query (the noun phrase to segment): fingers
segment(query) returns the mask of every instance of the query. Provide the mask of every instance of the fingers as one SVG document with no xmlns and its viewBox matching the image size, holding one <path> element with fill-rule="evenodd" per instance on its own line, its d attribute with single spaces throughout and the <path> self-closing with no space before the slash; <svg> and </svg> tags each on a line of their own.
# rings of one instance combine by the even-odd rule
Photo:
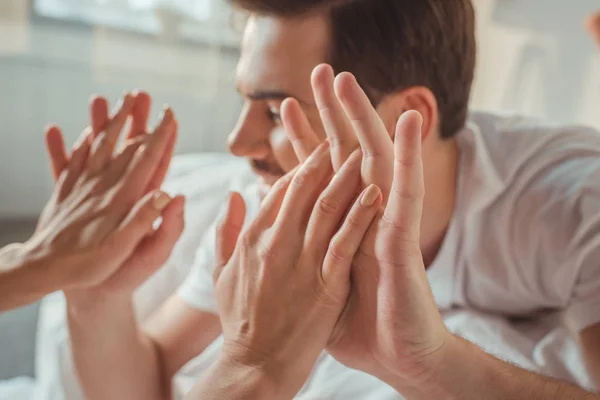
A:
<svg viewBox="0 0 600 400">
<path fill-rule="evenodd" d="M 380 189 L 375 185 L 370 185 L 358 198 L 349 213 L 340 230 L 331 241 L 330 245 L 323 264 L 323 278 L 325 283 L 331 288 L 339 287 L 340 283 L 349 282 L 352 262 L 371 224 L 377 215 L 382 202 L 382 194 Z"/>
<path fill-rule="evenodd" d="M 217 230 L 216 251 L 215 268 L 213 277 L 214 282 L 218 281 L 220 275 L 225 266 L 229 261 L 233 254 L 237 244 L 238 239 L 243 228 L 246 212 L 245 202 L 239 193 L 233 192 L 229 197 L 226 211 L 224 216 L 218 225 Z"/>
<path fill-rule="evenodd" d="M 121 224 L 116 232 L 109 237 L 107 244 L 110 248 L 120 248 L 118 261 L 123 262 L 130 256 L 143 239 L 154 231 L 154 223 L 161 216 L 163 211 L 168 207 L 172 200 L 168 194 L 159 191 L 148 194 L 138 202 Z"/>
<path fill-rule="evenodd" d="M 421 155 L 421 132 L 423 121 L 422 117 L 417 111 L 410 111 L 403 114 L 398 121 L 396 133 L 395 146 L 394 178 L 389 200 L 384 215 L 384 221 L 397 229 L 399 234 L 403 235 L 405 240 L 419 243 L 420 227 L 422 215 L 424 192 L 424 186 L 423 165 Z"/>
<path fill-rule="evenodd" d="M 165 150 L 163 155 L 150 182 L 147 187 L 146 192 L 147 193 L 151 191 L 159 189 L 162 185 L 166 177 L 173 157 L 178 136 L 178 124 L 176 120 L 173 120 L 171 128 L 172 132 Z"/>
<path fill-rule="evenodd" d="M 353 75 L 348 73 L 342 73 L 335 79 L 335 90 L 338 97 L 341 101 L 344 109 L 350 120 L 358 138 L 363 155 L 363 179 L 366 184 L 377 184 L 381 189 L 386 201 L 393 178 L 393 172 L 389 167 L 393 159 L 393 144 L 385 126 L 363 90 L 361 89 Z"/>
<path fill-rule="evenodd" d="M 134 95 L 134 104 L 132 112 L 132 119 L 129 131 L 127 135 L 127 139 L 132 139 L 146 134 L 147 130 L 151 107 L 151 98 L 149 94 L 143 91 L 136 91 Z"/>
<path fill-rule="evenodd" d="M 92 141 L 96 139 L 100 133 L 104 130 L 109 122 L 109 113 L 108 104 L 107 100 L 103 97 L 97 96 L 93 96 L 90 101 L 89 109 L 90 111 L 91 127 L 93 132 L 92 135 Z"/>
<path fill-rule="evenodd" d="M 101 133 L 94 142 L 89 167 L 89 174 L 94 175 L 101 171 L 111 159 L 120 134 L 132 111 L 134 103 L 133 95 L 127 94 L 122 100 L 120 105 L 117 108 L 112 118 Z"/>
<path fill-rule="evenodd" d="M 277 181 L 269 191 L 265 198 L 261 203 L 260 211 L 252 223 L 252 227 L 258 231 L 262 231 L 273 226 L 279 213 L 287 191 L 293 179 L 302 165 L 299 165 Z"/>
<path fill-rule="evenodd" d="M 361 153 L 357 150 L 350 157 L 335 176 L 329 185 L 320 196 L 316 203 L 308 225 L 306 237 L 309 248 L 314 249 L 317 259 L 322 260 L 327 250 L 328 244 L 331 239 L 341 224 L 346 212 L 349 208 L 359 189 L 361 166 Z"/>
<path fill-rule="evenodd" d="M 184 215 L 185 198 L 181 196 L 176 196 L 166 207 L 162 213 L 162 221 L 160 227 L 141 240 L 139 244 L 124 263 L 127 267 L 118 271 L 111 279 L 107 286 L 121 287 L 124 285 L 128 287 L 135 287 L 145 281 L 162 266 L 163 266 L 170 256 L 174 247 L 184 231 L 185 224 Z"/>
<path fill-rule="evenodd" d="M 59 175 L 68 167 L 69 158 L 66 149 L 63 135 L 59 127 L 53 125 L 47 128 L 45 134 L 46 146 L 50 159 L 53 176 L 55 181 L 58 180 Z"/>
<path fill-rule="evenodd" d="M 347 159 L 358 146 L 359 144 L 351 123 L 335 93 L 334 86 L 334 72 L 331 66 L 323 64 L 316 67 L 313 72 L 311 80 L 316 103 L 331 147 L 331 151 L 334 170 L 338 171 Z"/>
<path fill-rule="evenodd" d="M 122 188 L 124 191 L 123 195 L 127 197 L 125 200 L 138 199 L 147 188 L 156 172 L 163 157 L 164 156 L 176 127 L 174 123 L 174 115 L 171 109 L 167 108 L 164 112 L 163 116 L 159 125 L 147 139 L 147 143 L 143 151 L 134 160 L 132 165 L 121 182 Z"/>
<path fill-rule="evenodd" d="M 303 226 L 307 222 L 317 198 L 331 177 L 333 171 L 332 167 L 328 142 L 323 142 L 300 168 L 291 181 L 275 223 L 276 229 L 286 232 L 296 232 L 298 227 Z"/>
<path fill-rule="evenodd" d="M 120 154 L 115 157 L 111 162 L 106 171 L 106 187 L 112 187 L 120 179 L 124 176 L 127 169 L 130 165 L 136 154 L 140 148 L 147 140 L 145 136 L 140 136 L 129 142 Z M 159 189 L 157 188 L 153 190 Z"/>
<path fill-rule="evenodd" d="M 59 202 L 65 199 L 71 192 L 86 166 L 89 157 L 91 137 L 93 132 L 89 127 L 80 136 L 80 137 L 73 147 L 72 154 L 66 170 L 67 172 L 64 180 L 61 180 L 61 184 L 59 188 L 59 193 L 58 200 Z"/>
<path fill-rule="evenodd" d="M 284 128 L 293 147 L 296 155 L 301 163 L 305 161 L 316 148 L 320 142 L 318 138 L 312 129 L 309 122 L 298 101 L 292 98 L 288 98 L 282 103 L 281 108 L 282 119 Z"/>
</svg>

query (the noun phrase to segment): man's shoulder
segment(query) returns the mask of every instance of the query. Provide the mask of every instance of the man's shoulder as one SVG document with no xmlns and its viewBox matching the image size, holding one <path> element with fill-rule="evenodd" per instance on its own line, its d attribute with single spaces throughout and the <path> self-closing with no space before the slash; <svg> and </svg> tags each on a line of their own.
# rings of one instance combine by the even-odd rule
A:
<svg viewBox="0 0 600 400">
<path fill-rule="evenodd" d="M 493 169 L 497 179 L 506 187 L 525 181 L 532 183 L 539 181 L 551 185 L 573 185 L 588 178 L 586 172 L 599 167 L 600 159 L 600 133 L 593 128 L 577 125 L 568 125 L 554 124 L 531 118 L 513 115 L 505 115 L 477 112 L 471 114 L 464 134 L 463 142 L 468 142 L 467 151 L 472 151 L 476 159 L 485 159 L 489 168 Z"/>
<path fill-rule="evenodd" d="M 479 134 L 487 141 L 505 142 L 509 148 L 521 142 L 528 143 L 553 144 L 558 142 L 562 139 L 568 139 L 572 143 L 595 143 L 600 149 L 600 131 L 592 127 L 574 124 L 561 124 L 516 114 L 474 111 L 469 114 L 467 126 L 478 130 Z"/>
</svg>

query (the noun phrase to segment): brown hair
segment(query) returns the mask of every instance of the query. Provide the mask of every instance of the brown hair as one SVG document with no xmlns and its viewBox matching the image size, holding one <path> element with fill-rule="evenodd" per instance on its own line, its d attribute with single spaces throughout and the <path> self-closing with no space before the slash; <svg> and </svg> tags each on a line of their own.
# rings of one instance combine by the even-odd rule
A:
<svg viewBox="0 0 600 400">
<path fill-rule="evenodd" d="M 476 60 L 475 17 L 471 0 L 229 0 L 235 5 L 248 11 L 289 17 L 323 11 L 328 12 L 331 25 L 330 61 L 336 72 L 348 71 L 354 74 L 375 105 L 387 95 L 415 86 L 424 86 L 430 89 L 437 99 L 441 121 L 440 132 L 441 138 L 450 138 L 465 125 Z"/>
</svg>

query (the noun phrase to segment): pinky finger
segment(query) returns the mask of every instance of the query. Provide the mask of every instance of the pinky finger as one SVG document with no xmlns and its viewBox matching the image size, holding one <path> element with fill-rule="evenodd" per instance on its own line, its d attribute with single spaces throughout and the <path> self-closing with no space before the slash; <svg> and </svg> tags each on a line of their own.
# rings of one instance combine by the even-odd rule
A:
<svg viewBox="0 0 600 400">
<path fill-rule="evenodd" d="M 380 188 L 375 185 L 369 185 L 358 198 L 346 218 L 341 228 L 331 241 L 323 266 L 323 278 L 326 285 L 333 290 L 337 289 L 342 283 L 349 282 L 350 276 L 350 269 L 352 261 L 358 250 L 367 232 L 378 212 L 382 203 L 382 194 Z"/>
</svg>

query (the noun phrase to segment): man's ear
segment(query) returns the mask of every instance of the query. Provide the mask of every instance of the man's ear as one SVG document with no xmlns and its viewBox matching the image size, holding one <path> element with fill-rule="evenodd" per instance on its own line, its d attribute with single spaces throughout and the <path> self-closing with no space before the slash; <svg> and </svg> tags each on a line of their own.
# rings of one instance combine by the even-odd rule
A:
<svg viewBox="0 0 600 400">
<path fill-rule="evenodd" d="M 378 113 L 382 119 L 391 138 L 394 139 L 396 125 L 399 118 L 404 112 L 411 110 L 417 110 L 423 117 L 423 141 L 432 135 L 437 134 L 439 123 L 439 118 L 438 105 L 435 96 L 431 90 L 422 86 L 415 86 L 387 96 L 380 103 L 377 108 Z"/>
</svg>

